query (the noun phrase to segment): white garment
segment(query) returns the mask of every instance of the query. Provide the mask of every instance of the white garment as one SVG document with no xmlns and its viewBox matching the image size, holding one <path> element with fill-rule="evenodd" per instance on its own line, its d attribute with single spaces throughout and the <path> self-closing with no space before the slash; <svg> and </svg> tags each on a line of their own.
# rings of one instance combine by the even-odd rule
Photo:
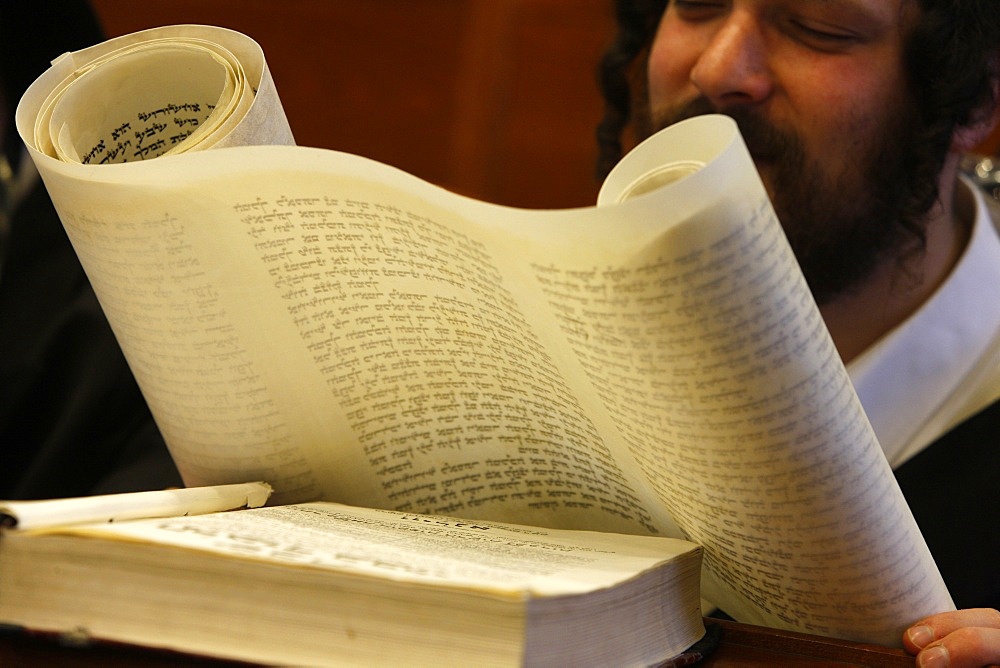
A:
<svg viewBox="0 0 1000 668">
<path fill-rule="evenodd" d="M 952 427 L 1000 398 L 1000 232 L 992 219 L 982 191 L 965 182 L 975 197 L 976 214 L 970 242 L 949 277 L 921 308 L 848 365 L 848 371 L 891 466 L 898 467 Z"/>
</svg>

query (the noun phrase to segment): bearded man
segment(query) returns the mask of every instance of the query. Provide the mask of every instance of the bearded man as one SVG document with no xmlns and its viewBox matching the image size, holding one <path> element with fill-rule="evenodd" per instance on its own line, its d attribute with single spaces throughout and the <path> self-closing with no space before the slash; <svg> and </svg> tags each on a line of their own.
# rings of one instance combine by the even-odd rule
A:
<svg viewBox="0 0 1000 668">
<path fill-rule="evenodd" d="M 960 175 L 960 160 L 987 137 L 996 124 L 1000 57 L 1000 1 L 986 0 L 618 0 L 619 36 L 603 60 L 601 74 L 608 112 L 598 132 L 604 173 L 620 158 L 622 129 L 632 121 L 640 137 L 690 116 L 721 112 L 736 120 L 835 343 L 916 518 L 957 604 L 965 609 L 914 622 L 903 641 L 923 666 L 1000 664 L 1000 528 L 1000 498 L 996 480 L 1000 467 L 1000 237 L 992 202 Z"/>
</svg>

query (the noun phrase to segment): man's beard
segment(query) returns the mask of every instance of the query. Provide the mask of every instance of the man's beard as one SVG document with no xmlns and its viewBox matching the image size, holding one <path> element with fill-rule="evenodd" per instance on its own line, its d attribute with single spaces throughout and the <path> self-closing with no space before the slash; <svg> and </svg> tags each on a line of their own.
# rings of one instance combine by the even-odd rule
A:
<svg viewBox="0 0 1000 668">
<path fill-rule="evenodd" d="M 662 128 L 689 117 L 711 113 L 724 113 L 736 121 L 746 144 L 761 173 L 775 210 L 817 303 L 823 305 L 862 286 L 883 262 L 904 259 L 914 246 L 913 221 L 906 222 L 908 207 L 913 198 L 909 185 L 912 171 L 910 145 L 913 124 L 904 119 L 872 139 L 871 144 L 860 151 L 853 165 L 844 165 L 841 174 L 823 169 L 822 156 L 808 156 L 803 142 L 793 130 L 777 126 L 753 111 L 743 108 L 734 108 L 717 112 L 705 98 L 699 98 L 688 104 L 656 118 L 656 128 Z"/>
</svg>

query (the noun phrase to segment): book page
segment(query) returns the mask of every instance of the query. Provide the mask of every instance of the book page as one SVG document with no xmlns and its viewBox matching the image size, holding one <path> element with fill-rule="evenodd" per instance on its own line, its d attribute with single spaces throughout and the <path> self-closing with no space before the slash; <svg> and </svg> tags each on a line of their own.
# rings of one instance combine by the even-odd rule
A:
<svg viewBox="0 0 1000 668">
<path fill-rule="evenodd" d="M 558 530 L 346 506 L 332 503 L 311 503 L 214 514 L 73 527 L 54 531 L 118 539 L 135 540 L 293 566 L 335 570 L 414 583 L 461 588 L 473 588 L 500 596 L 561 596 L 587 593 L 622 583 L 684 555 L 699 555 L 699 546 L 676 539 Z"/>
<path fill-rule="evenodd" d="M 550 526 L 686 536 L 705 546 L 706 594 L 740 620 L 890 644 L 911 618 L 952 605 L 868 424 L 736 130 L 731 120 L 709 116 L 666 129 L 629 155 L 612 175 L 597 207 L 560 211 L 524 211 L 465 199 L 363 158 L 308 148 L 265 146 L 182 152 L 136 163 L 95 165 L 60 161 L 34 146 L 33 156 L 187 485 L 266 480 L 274 486 L 276 504 L 322 498 L 358 505 Z M 52 86 L 40 79 L 18 107 L 18 127 L 28 140 Z"/>
</svg>

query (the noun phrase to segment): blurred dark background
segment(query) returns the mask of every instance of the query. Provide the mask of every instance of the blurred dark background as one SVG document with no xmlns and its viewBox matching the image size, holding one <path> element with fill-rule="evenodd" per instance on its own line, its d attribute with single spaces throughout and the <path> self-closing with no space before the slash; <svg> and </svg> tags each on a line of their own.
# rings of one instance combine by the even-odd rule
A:
<svg viewBox="0 0 1000 668">
<path fill-rule="evenodd" d="M 591 205 L 596 197 L 594 128 L 603 110 L 593 75 L 598 58 L 614 30 L 609 0 L 285 0 L 146 0 L 130 4 L 111 0 L 91 0 L 108 38 L 161 24 L 194 23 L 217 25 L 243 32 L 261 44 L 298 144 L 357 153 L 392 165 L 457 192 L 511 206 L 554 208 Z"/>
</svg>

